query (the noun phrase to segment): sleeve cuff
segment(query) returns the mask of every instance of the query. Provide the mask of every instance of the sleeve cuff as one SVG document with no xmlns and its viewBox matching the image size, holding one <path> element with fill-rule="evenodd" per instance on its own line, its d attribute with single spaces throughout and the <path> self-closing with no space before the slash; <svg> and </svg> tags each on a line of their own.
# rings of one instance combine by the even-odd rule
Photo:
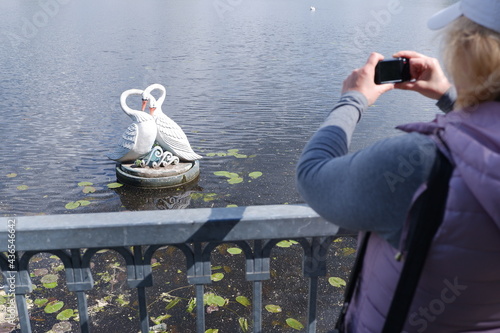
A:
<svg viewBox="0 0 500 333">
<path fill-rule="evenodd" d="M 438 106 L 440 110 L 446 113 L 450 112 L 454 109 L 454 105 L 457 98 L 457 93 L 455 87 L 451 86 L 448 90 L 448 91 L 443 94 L 436 104 L 436 106 Z"/>
</svg>

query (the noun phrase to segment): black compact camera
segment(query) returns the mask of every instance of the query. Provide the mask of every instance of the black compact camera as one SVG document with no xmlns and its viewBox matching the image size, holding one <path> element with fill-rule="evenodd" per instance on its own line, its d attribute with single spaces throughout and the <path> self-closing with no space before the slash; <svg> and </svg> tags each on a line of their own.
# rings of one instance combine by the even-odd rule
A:
<svg viewBox="0 0 500 333">
<path fill-rule="evenodd" d="M 380 61 L 376 66 L 375 71 L 375 80 L 374 78 L 376 84 L 393 83 L 407 81 L 411 81 L 410 68 L 410 59 L 406 58 L 394 58 L 396 59 L 384 60 Z"/>
</svg>

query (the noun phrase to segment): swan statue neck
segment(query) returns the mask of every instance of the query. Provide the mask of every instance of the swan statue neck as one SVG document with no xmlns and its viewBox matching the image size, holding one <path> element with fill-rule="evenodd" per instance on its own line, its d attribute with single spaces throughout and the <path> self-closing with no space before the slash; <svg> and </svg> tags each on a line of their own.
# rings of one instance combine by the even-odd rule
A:
<svg viewBox="0 0 500 333">
<path fill-rule="evenodd" d="M 159 84 L 152 84 L 145 89 L 143 95 L 150 95 L 148 96 L 153 97 L 150 93 L 154 90 L 160 90 L 161 92 L 161 96 L 156 100 L 157 106 L 155 103 L 154 105 L 158 107 L 159 110 L 161 110 L 161 106 L 163 103 L 166 97 L 166 89 L 163 85 Z"/>
<path fill-rule="evenodd" d="M 129 107 L 127 103 L 127 98 L 131 95 L 141 95 L 142 97 L 143 91 L 144 90 L 136 89 L 131 89 L 124 91 L 121 95 L 120 100 L 120 104 L 123 111 L 130 117 L 134 120 L 138 122 L 142 122 L 145 121 L 150 120 L 149 115 L 146 113 L 139 110 L 135 110 Z"/>
</svg>

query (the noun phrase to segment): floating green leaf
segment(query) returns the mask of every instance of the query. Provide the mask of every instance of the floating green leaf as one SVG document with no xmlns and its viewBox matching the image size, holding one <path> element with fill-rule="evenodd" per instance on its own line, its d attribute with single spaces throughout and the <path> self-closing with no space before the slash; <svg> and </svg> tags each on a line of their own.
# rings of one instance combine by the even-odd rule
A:
<svg viewBox="0 0 500 333">
<path fill-rule="evenodd" d="M 17 176 L 17 174 L 15 173 L 10 173 L 6 175 L 8 178 L 12 178 Z"/>
<path fill-rule="evenodd" d="M 291 318 L 287 318 L 286 321 L 287 325 L 297 330 L 300 330 L 304 328 L 304 327 L 300 322 L 295 319 Z"/>
<path fill-rule="evenodd" d="M 208 193 L 203 196 L 203 200 L 206 202 L 212 201 L 216 199 L 216 193 Z"/>
<path fill-rule="evenodd" d="M 64 302 L 55 300 L 50 302 L 49 302 L 44 309 L 44 312 L 47 313 L 54 313 L 58 311 L 64 306 Z"/>
<path fill-rule="evenodd" d="M 79 186 L 90 186 L 94 185 L 93 183 L 84 181 L 83 182 L 79 182 L 78 185 Z"/>
<path fill-rule="evenodd" d="M 228 155 L 234 155 L 238 153 L 239 151 L 239 149 L 229 149 L 228 151 Z"/>
<path fill-rule="evenodd" d="M 57 333 L 70 332 L 72 329 L 71 323 L 67 321 L 60 321 L 52 326 L 52 330 L 47 332 L 48 333 Z"/>
<path fill-rule="evenodd" d="M 217 329 L 208 329 L 204 332 L 207 333 L 217 333 L 220 331 Z"/>
<path fill-rule="evenodd" d="M 40 307 L 44 305 L 48 302 L 48 299 L 42 298 L 44 299 L 36 299 L 34 302 L 34 304 L 38 306 L 39 307 Z"/>
<path fill-rule="evenodd" d="M 70 202 L 66 204 L 65 207 L 67 209 L 74 209 L 80 206 L 80 203 L 78 202 Z"/>
<path fill-rule="evenodd" d="M 238 205 L 234 204 L 229 204 L 225 207 L 227 208 L 231 208 L 238 207 Z"/>
<path fill-rule="evenodd" d="M 268 304 L 270 305 L 266 305 L 265 308 L 268 312 L 274 313 L 278 313 L 282 312 L 282 310 L 280 306 L 276 305 Z"/>
<path fill-rule="evenodd" d="M 346 286 L 346 281 L 341 278 L 337 277 L 330 277 L 328 280 L 328 281 L 332 286 L 337 287 Z"/>
<path fill-rule="evenodd" d="M 242 154 L 236 154 L 232 156 L 235 156 L 233 157 L 240 158 L 246 158 L 249 156 Z"/>
<path fill-rule="evenodd" d="M 347 256 L 355 253 L 356 251 L 356 249 L 349 247 L 345 247 L 347 248 L 342 248 L 341 251 L 342 251 L 342 255 Z"/>
<path fill-rule="evenodd" d="M 47 274 L 41 278 L 41 282 L 45 284 L 48 283 L 50 283 L 57 282 L 58 278 L 58 276 L 54 274 Z"/>
<path fill-rule="evenodd" d="M 243 296 L 237 296 L 236 299 L 236 301 L 244 306 L 250 306 L 251 304 L 251 303 L 248 299 L 247 297 Z"/>
<path fill-rule="evenodd" d="M 167 304 L 167 305 L 165 309 L 167 310 L 167 311 L 171 309 L 178 304 L 181 300 L 181 298 L 176 298 L 172 300 Z"/>
<path fill-rule="evenodd" d="M 227 251 L 229 253 L 233 255 L 241 254 L 242 252 L 243 251 L 239 248 L 233 247 L 232 248 L 228 248 Z"/>
<path fill-rule="evenodd" d="M 16 187 L 18 188 L 16 189 L 21 190 L 27 190 L 29 187 L 26 185 L 20 185 Z"/>
<path fill-rule="evenodd" d="M 223 306 L 226 304 L 226 300 L 220 296 L 218 296 L 213 293 L 208 293 L 204 295 L 204 304 L 208 305 L 212 305 L 214 304 L 219 306 Z"/>
<path fill-rule="evenodd" d="M 230 178 L 228 181 L 229 184 L 237 184 L 243 182 L 243 178 L 239 177 L 235 178 Z"/>
<path fill-rule="evenodd" d="M 87 206 L 91 204 L 91 202 L 86 200 L 78 200 L 80 201 L 76 201 L 82 206 Z"/>
<path fill-rule="evenodd" d="M 44 283 L 43 286 L 44 287 L 48 289 L 52 289 L 58 286 L 58 283 L 57 282 L 53 282 L 51 283 Z"/>
<path fill-rule="evenodd" d="M 247 333 L 248 331 L 248 320 L 246 318 L 240 317 L 239 319 L 238 317 L 238 321 L 243 332 L 243 333 Z"/>
<path fill-rule="evenodd" d="M 237 178 L 240 176 L 236 173 L 234 173 L 226 171 L 217 171 L 213 173 L 215 174 L 213 175 L 219 176 L 223 176 L 229 178 Z"/>
<path fill-rule="evenodd" d="M 278 242 L 276 245 L 279 247 L 286 248 L 290 247 L 295 244 L 298 244 L 298 242 L 293 240 L 285 240 Z"/>
<path fill-rule="evenodd" d="M 113 183 L 111 183 L 107 184 L 107 187 L 111 189 L 116 188 L 122 187 L 123 185 L 123 184 L 115 182 Z"/>
<path fill-rule="evenodd" d="M 75 316 L 74 311 L 73 309 L 66 309 L 62 311 L 56 316 L 57 321 L 58 320 L 68 320 L 72 317 Z"/>
<path fill-rule="evenodd" d="M 90 186 L 85 186 L 82 191 L 82 192 L 86 194 L 91 193 L 92 193 L 96 192 L 96 189 L 94 187 Z"/>
<path fill-rule="evenodd" d="M 215 273 L 211 275 L 211 280 L 215 282 L 220 281 L 224 278 L 224 274 L 222 273 Z"/>
<path fill-rule="evenodd" d="M 249 173 L 249 177 L 253 179 L 254 179 L 258 178 L 262 176 L 262 172 L 257 171 Z"/>
</svg>

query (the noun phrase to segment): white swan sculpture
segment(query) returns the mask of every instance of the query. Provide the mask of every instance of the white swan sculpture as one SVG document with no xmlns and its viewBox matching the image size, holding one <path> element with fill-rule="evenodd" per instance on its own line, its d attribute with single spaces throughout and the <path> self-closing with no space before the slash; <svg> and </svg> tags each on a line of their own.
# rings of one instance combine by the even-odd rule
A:
<svg viewBox="0 0 500 333">
<path fill-rule="evenodd" d="M 142 95 L 143 99 L 142 109 L 144 110 L 149 100 L 150 102 L 150 113 L 156 121 L 157 129 L 157 133 L 156 140 L 163 149 L 169 151 L 182 160 L 189 161 L 199 160 L 203 157 L 195 153 L 191 147 L 187 137 L 179 125 L 165 114 L 163 112 L 161 107 L 166 97 L 166 90 L 164 86 L 160 84 L 152 84 L 145 89 Z M 151 94 L 152 91 L 158 89 L 163 93 L 156 101 Z"/>
<path fill-rule="evenodd" d="M 154 118 L 149 114 L 145 112 L 131 109 L 126 102 L 128 96 L 133 95 L 142 95 L 144 90 L 136 89 L 131 89 L 123 92 L 120 98 L 120 104 L 123 111 L 135 121 L 125 130 L 114 152 L 108 155 L 109 158 L 118 162 L 132 162 L 150 152 L 155 141 L 157 133 L 157 127 Z M 156 103 L 156 100 L 151 96 L 151 103 Z"/>
</svg>

